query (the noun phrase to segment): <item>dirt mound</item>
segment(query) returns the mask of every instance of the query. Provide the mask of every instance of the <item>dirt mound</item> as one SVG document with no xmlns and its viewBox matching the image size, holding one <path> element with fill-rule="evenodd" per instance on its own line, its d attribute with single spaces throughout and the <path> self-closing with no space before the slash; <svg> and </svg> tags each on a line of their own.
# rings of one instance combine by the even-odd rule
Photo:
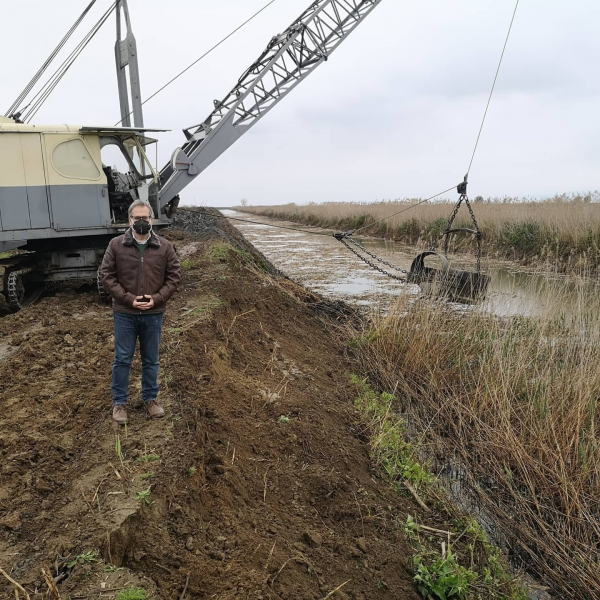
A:
<svg viewBox="0 0 600 600">
<path fill-rule="evenodd" d="M 257 250 L 218 210 L 207 208 L 187 208 L 178 211 L 175 215 L 173 221 L 173 229 L 177 231 L 192 233 L 197 240 L 224 241 L 240 251 L 249 253 L 264 270 L 274 275 L 284 276 L 259 250 Z"/>
<path fill-rule="evenodd" d="M 111 420 L 110 372 L 113 353 L 112 313 L 92 293 L 63 292 L 0 321 L 0 566 L 37 598 L 48 597 L 41 568 L 49 567 L 62 598 L 113 598 L 122 588 L 143 587 L 153 599 L 180 599 L 194 599 L 226 599 L 417 598 L 407 562 L 408 550 L 396 519 L 404 521 L 407 506 L 384 485 L 371 478 L 367 446 L 355 415 L 344 350 L 310 305 L 319 299 L 288 280 L 273 276 L 271 266 L 222 218 L 209 227 L 202 218 L 186 211 L 177 219 L 181 229 L 166 232 L 183 256 L 184 281 L 166 316 L 161 367 L 162 400 L 169 414 L 163 422 L 149 421 L 142 409 L 131 409 L 128 429 L 118 428 Z M 139 401 L 139 362 L 137 358 L 132 379 L 132 402 Z M 15 598 L 11 585 L 0 576 L 0 598 Z"/>
</svg>

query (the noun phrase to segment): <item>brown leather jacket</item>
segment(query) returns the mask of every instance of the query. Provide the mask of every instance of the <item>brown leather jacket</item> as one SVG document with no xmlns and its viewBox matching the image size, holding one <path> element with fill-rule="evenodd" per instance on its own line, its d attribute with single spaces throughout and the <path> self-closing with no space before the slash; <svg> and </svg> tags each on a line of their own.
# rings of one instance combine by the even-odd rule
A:
<svg viewBox="0 0 600 600">
<path fill-rule="evenodd" d="M 165 312 L 167 301 L 173 296 L 179 285 L 181 278 L 180 263 L 172 243 L 151 232 L 143 258 L 137 247 L 130 228 L 125 234 L 112 239 L 105 253 L 100 270 L 102 284 L 113 299 L 113 310 L 120 313 L 139 314 L 153 314 Z M 136 296 L 149 295 L 154 299 L 154 307 L 146 311 L 139 311 L 132 306 Z"/>
</svg>

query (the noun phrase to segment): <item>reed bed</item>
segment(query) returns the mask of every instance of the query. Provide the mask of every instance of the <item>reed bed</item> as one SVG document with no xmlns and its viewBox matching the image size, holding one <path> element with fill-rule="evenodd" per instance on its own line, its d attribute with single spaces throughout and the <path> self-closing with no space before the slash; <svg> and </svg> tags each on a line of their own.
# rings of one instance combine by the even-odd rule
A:
<svg viewBox="0 0 600 600">
<path fill-rule="evenodd" d="M 597 194 L 561 196 L 535 202 L 524 199 L 478 199 L 472 203 L 483 234 L 486 255 L 534 263 L 552 264 L 567 272 L 583 268 L 600 269 L 600 203 L 595 202 Z M 277 219 L 293 221 L 307 225 L 330 228 L 342 231 L 367 227 L 362 233 L 395 240 L 412 245 L 429 246 L 441 236 L 451 212 L 453 202 L 443 201 L 420 205 L 379 223 L 379 220 L 406 209 L 420 201 L 420 199 L 365 204 L 337 203 L 245 207 L 244 211 Z M 456 221 L 457 227 L 472 226 L 466 208 L 461 208 Z M 454 239 L 455 250 L 467 250 L 473 247 L 473 239 L 463 238 Z"/>
<path fill-rule="evenodd" d="M 571 314 L 564 313 L 562 298 L 567 291 L 558 283 L 551 302 L 545 297 L 546 314 L 539 318 L 499 318 L 474 310 L 459 315 L 442 303 L 429 300 L 413 302 L 403 297 L 389 315 L 378 318 L 357 337 L 353 345 L 363 374 L 381 389 L 395 394 L 398 399 L 397 411 L 405 414 L 419 440 L 423 454 L 447 464 L 458 464 L 467 472 L 483 514 L 502 532 L 516 562 L 522 561 L 544 582 L 550 582 L 561 598 L 588 600 L 600 597 L 600 422 L 597 413 L 600 390 L 600 333 L 597 325 L 600 303 L 585 298 Z"/>
</svg>

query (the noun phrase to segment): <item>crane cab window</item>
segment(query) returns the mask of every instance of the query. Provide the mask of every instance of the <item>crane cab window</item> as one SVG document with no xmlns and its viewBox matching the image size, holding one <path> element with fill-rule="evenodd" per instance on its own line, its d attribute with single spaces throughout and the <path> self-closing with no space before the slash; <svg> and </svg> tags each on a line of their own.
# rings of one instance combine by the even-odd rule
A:
<svg viewBox="0 0 600 600">
<path fill-rule="evenodd" d="M 53 152 L 52 161 L 56 170 L 65 177 L 71 178 L 91 180 L 96 180 L 100 177 L 100 173 L 94 161 L 87 148 L 81 139 L 74 139 L 62 143 L 56 146 Z"/>
<path fill-rule="evenodd" d="M 131 165 L 122 147 L 116 143 L 109 143 L 101 147 L 102 164 L 108 166 L 121 173 L 126 173 L 132 170 Z"/>
</svg>

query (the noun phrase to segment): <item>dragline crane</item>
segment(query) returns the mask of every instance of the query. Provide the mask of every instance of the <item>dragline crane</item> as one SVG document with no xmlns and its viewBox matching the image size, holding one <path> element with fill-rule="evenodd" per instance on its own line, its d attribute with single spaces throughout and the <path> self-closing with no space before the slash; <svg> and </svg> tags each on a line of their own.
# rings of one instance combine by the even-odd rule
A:
<svg viewBox="0 0 600 600">
<path fill-rule="evenodd" d="M 16 311 L 49 281 L 94 278 L 108 241 L 127 230 L 127 206 L 136 198 L 148 199 L 156 214 L 155 228 L 168 226 L 179 202 L 179 193 L 322 63 L 383 0 L 317 0 L 282 33 L 272 38 L 264 51 L 242 75 L 224 100 L 214 100 L 214 109 L 204 121 L 183 130 L 187 141 L 174 151 L 168 164 L 157 172 L 148 159 L 145 148 L 156 141 L 146 134 L 162 131 L 144 128 L 136 41 L 132 31 L 127 0 L 116 0 L 118 38 L 115 48 L 122 127 L 49 126 L 25 124 L 21 119 L 31 118 L 36 111 L 17 110 L 24 100 L 23 93 L 6 116 L 0 118 L 0 251 L 26 249 L 0 261 L 0 308 Z M 123 174 L 102 163 L 102 149 L 109 146 L 118 148 L 127 162 L 130 171 Z M 103 17 L 98 27 L 108 18 L 111 8 Z M 123 24 L 127 32 L 122 40 Z"/>
</svg>

